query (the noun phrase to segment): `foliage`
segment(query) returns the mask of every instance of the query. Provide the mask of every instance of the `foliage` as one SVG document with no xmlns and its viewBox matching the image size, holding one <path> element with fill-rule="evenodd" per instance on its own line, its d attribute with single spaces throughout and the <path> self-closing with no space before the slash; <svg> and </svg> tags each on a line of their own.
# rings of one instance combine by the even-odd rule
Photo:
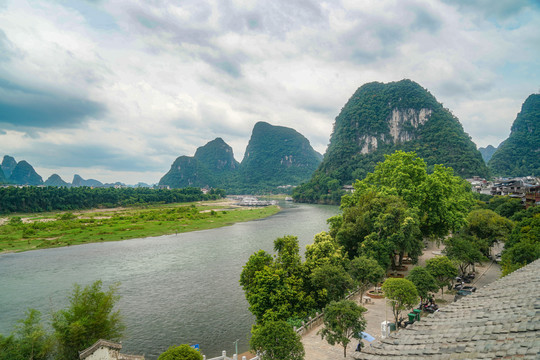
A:
<svg viewBox="0 0 540 360">
<path fill-rule="evenodd" d="M 106 339 L 114 341 L 121 339 L 124 327 L 119 310 L 114 311 L 114 307 L 119 298 L 117 294 L 117 289 L 118 285 L 110 286 L 108 291 L 102 290 L 102 281 L 97 281 L 83 288 L 76 283 L 69 299 L 69 308 L 53 313 L 53 321 L 52 323 L 59 346 L 58 357 L 60 359 L 70 360 L 78 357 L 78 352 L 88 347 L 100 339 Z"/>
<path fill-rule="evenodd" d="M 494 175 L 508 177 L 533 175 L 537 176 L 540 175 L 540 158 L 537 151 L 540 147 L 540 131 L 538 127 L 540 122 L 540 94 L 531 94 L 525 101 L 511 128 L 511 132 L 509 138 L 504 141 L 493 155 L 488 164 L 491 171 Z"/>
<path fill-rule="evenodd" d="M 398 324 L 399 316 L 402 310 L 413 308 L 418 303 L 418 292 L 414 284 L 409 279 L 393 278 L 387 278 L 383 284 L 382 288 L 384 295 L 390 302 L 395 320 L 395 324 Z"/>
<path fill-rule="evenodd" d="M 445 240 L 445 253 L 448 258 L 458 263 L 460 274 L 466 274 L 468 267 L 477 263 L 488 260 L 482 251 L 482 249 L 485 245 L 485 241 L 479 239 L 475 236 L 461 233 L 453 236 Z"/>
<path fill-rule="evenodd" d="M 311 288 L 315 294 L 314 296 L 319 307 L 324 307 L 324 305 L 332 301 L 338 301 L 344 297 L 349 289 L 353 288 L 353 281 L 351 277 L 341 265 L 325 264 L 314 269 L 311 273 L 310 279 L 311 281 Z"/>
<path fill-rule="evenodd" d="M 420 297 L 422 301 L 428 297 L 429 292 L 434 292 L 439 289 L 438 285 L 435 279 L 428 270 L 424 267 L 420 266 L 415 266 L 406 277 L 406 279 L 410 280 L 415 286 Z"/>
<path fill-rule="evenodd" d="M 405 153 L 400 150 L 391 155 L 386 155 L 386 160 L 376 166 L 375 171 L 367 175 L 365 179 L 355 183 L 356 192 L 351 196 L 344 197 L 342 206 L 347 206 L 351 203 L 357 203 L 366 191 L 376 191 L 401 197 L 411 209 L 416 209 L 420 220 L 420 228 L 424 237 L 431 237 L 440 238 L 446 236 L 450 230 L 456 230 L 465 224 L 465 217 L 474 203 L 469 185 L 463 180 L 453 175 L 453 170 L 436 164 L 432 174 L 427 174 L 426 163 L 413 152 Z"/>
<path fill-rule="evenodd" d="M 339 245 L 335 238 L 326 232 L 322 232 L 315 235 L 313 244 L 306 245 L 305 258 L 306 258 L 305 265 L 308 270 L 311 271 L 318 267 L 325 265 L 346 266 L 347 259 L 343 251 L 343 247 Z"/>
<path fill-rule="evenodd" d="M 362 192 L 358 191 L 353 197 L 347 199 L 342 206 L 343 211 L 342 220 L 331 222 L 331 233 L 335 234 L 337 240 L 344 248 L 350 259 L 360 254 L 376 259 L 385 270 L 390 265 L 394 268 L 400 265 L 405 253 L 415 260 L 420 255 L 423 245 L 419 228 L 419 220 L 416 211 L 407 207 L 406 203 L 396 195 L 389 195 L 368 190 Z M 398 262 L 394 261 L 398 256 Z"/>
<path fill-rule="evenodd" d="M 199 188 L 188 188 L 167 190 L 163 189 L 158 190 L 147 188 L 102 188 L 74 187 L 70 188 L 62 187 L 31 187 L 8 187 L 0 188 L 0 213 L 29 212 L 39 212 L 57 210 L 76 210 L 103 207 L 111 207 L 153 203 L 164 203 L 189 202 L 218 199 L 225 196 L 224 190 L 212 190 L 207 194 L 203 194 Z"/>
<path fill-rule="evenodd" d="M 366 328 L 366 321 L 363 315 L 366 309 L 349 300 L 344 300 L 337 302 L 334 301 L 325 307 L 323 321 L 325 327 L 318 332 L 324 340 L 324 337 L 330 345 L 341 344 L 344 349 L 344 357 L 346 357 L 346 349 L 352 338 L 361 339 L 361 332 Z"/>
<path fill-rule="evenodd" d="M 532 207 L 527 210 L 513 216 L 517 221 L 513 230 L 505 244 L 505 248 L 502 254 L 501 264 L 502 268 L 502 275 L 504 276 L 540 258 L 540 207 Z"/>
<path fill-rule="evenodd" d="M 499 241 L 505 241 L 512 230 L 513 226 L 513 221 L 499 215 L 492 210 L 484 209 L 472 210 L 467 217 L 467 225 L 460 231 L 464 234 L 479 240 L 480 244 L 479 248 L 486 257 L 490 255 L 489 252 L 490 247 L 495 243 Z"/>
<path fill-rule="evenodd" d="M 458 271 L 456 267 L 452 262 L 447 256 L 438 256 L 431 259 L 426 260 L 426 268 L 430 273 L 436 280 L 438 286 L 444 295 L 444 287 L 450 285 L 452 280 L 458 275 Z"/>
<path fill-rule="evenodd" d="M 495 212 L 501 216 L 508 218 L 511 218 L 515 214 L 520 211 L 524 209 L 524 207 L 520 199 L 507 196 L 492 196 L 484 207 Z"/>
<path fill-rule="evenodd" d="M 52 353 L 53 347 L 53 339 L 44 329 L 40 321 L 40 312 L 34 309 L 29 309 L 26 313 L 26 318 L 18 321 L 14 332 L 9 337 L 5 338 L 0 334 L 0 360 L 25 360 L 29 359 L 36 360 L 45 360 L 49 358 Z"/>
<path fill-rule="evenodd" d="M 284 320 L 297 317 L 304 318 L 314 306 L 314 301 L 308 291 L 307 280 L 304 275 L 304 267 L 300 258 L 297 238 L 292 236 L 287 236 L 276 239 L 274 243 L 275 249 L 278 253 L 275 259 L 271 259 L 263 250 L 252 255 L 244 267 L 240 276 L 240 281 L 249 305 L 249 310 L 255 315 L 258 324 L 272 320 Z"/>
<path fill-rule="evenodd" d="M 201 354 L 196 350 L 192 348 L 187 344 L 183 344 L 175 347 L 174 346 L 170 347 L 167 351 L 163 352 L 158 358 L 158 360 L 202 360 L 203 358 Z"/>
<path fill-rule="evenodd" d="M 382 281 L 386 275 L 384 270 L 375 259 L 369 258 L 364 256 L 360 256 L 354 258 L 350 263 L 350 267 L 349 271 L 352 278 L 358 286 L 360 290 L 360 301 L 362 301 L 363 295 L 370 287 Z"/>
<path fill-rule="evenodd" d="M 386 84 L 374 82 L 363 85 L 353 94 L 336 119 L 328 148 L 323 161 L 308 183 L 295 189 L 293 196 L 296 201 L 326 203 L 332 201 L 337 204 L 343 191 L 334 189 L 329 186 L 333 180 L 338 180 L 340 186 L 351 184 L 356 179 L 361 179 L 374 170 L 376 164 L 384 160 L 384 154 L 391 154 L 397 150 L 414 151 L 426 161 L 428 168 L 433 168 L 435 164 L 443 164 L 454 169 L 459 176 L 468 177 L 475 175 L 487 177 L 488 171 L 480 153 L 470 138 L 464 131 L 459 121 L 449 110 L 444 108 L 429 92 L 410 79 Z M 404 117 L 415 116 L 417 120 L 421 111 L 426 115 L 425 123 L 408 122 L 400 119 L 399 129 L 389 123 L 391 119 L 399 113 Z M 394 137 L 399 130 L 399 139 Z"/>
<path fill-rule="evenodd" d="M 252 330 L 252 336 L 250 342 L 250 348 L 254 351 L 260 354 L 260 360 L 303 360 L 305 354 L 303 345 L 300 337 L 291 326 L 284 321 L 268 321 L 263 324 L 254 326 Z"/>
</svg>

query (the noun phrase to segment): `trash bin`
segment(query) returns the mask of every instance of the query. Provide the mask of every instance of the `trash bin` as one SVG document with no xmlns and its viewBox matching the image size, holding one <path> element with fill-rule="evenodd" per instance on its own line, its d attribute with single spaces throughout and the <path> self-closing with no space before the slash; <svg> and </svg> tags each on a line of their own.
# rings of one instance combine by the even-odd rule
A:
<svg viewBox="0 0 540 360">
<path fill-rule="evenodd" d="M 414 309 L 413 312 L 414 313 L 416 314 L 416 318 L 415 316 L 416 321 L 419 321 L 421 318 L 421 310 L 419 309 Z"/>
<path fill-rule="evenodd" d="M 396 324 L 394 323 L 390 323 L 389 325 L 390 331 L 396 331 Z"/>
<path fill-rule="evenodd" d="M 416 316 L 416 314 L 414 313 L 410 313 L 408 314 L 409 322 L 414 323 Z"/>
</svg>

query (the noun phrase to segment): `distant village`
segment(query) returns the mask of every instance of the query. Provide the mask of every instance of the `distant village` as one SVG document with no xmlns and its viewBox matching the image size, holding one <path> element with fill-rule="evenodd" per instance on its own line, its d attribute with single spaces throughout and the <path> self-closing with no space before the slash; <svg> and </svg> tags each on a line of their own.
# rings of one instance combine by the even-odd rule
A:
<svg viewBox="0 0 540 360">
<path fill-rule="evenodd" d="M 527 207 L 539 205 L 540 203 L 540 178 L 532 176 L 511 178 L 496 178 L 492 181 L 487 181 L 486 179 L 475 176 L 471 179 L 466 179 L 471 185 L 473 191 L 482 194 L 508 196 L 521 199 L 522 203 Z"/>
</svg>

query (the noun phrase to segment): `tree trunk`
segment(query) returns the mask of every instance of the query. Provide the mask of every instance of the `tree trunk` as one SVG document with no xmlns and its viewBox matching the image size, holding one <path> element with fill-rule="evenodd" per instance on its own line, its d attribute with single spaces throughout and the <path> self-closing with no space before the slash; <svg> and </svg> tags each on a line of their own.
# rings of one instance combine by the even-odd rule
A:
<svg viewBox="0 0 540 360">
<path fill-rule="evenodd" d="M 346 352 L 347 346 L 345 343 L 343 347 L 344 347 L 344 358 L 346 358 Z"/>
</svg>

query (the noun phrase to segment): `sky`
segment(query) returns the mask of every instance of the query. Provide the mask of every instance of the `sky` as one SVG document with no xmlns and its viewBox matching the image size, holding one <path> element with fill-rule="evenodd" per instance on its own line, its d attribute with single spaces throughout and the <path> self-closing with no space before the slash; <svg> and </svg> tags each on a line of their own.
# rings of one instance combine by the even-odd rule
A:
<svg viewBox="0 0 540 360">
<path fill-rule="evenodd" d="M 44 180 L 55 172 L 70 183 L 74 174 L 104 182 L 157 183 L 178 156 L 194 154 L 196 149 L 219 136 L 232 147 L 236 160 L 241 161 L 255 122 L 291 127 L 304 135 L 318 152 L 325 153 L 336 116 L 357 88 L 370 81 L 389 82 L 408 78 L 420 84 L 456 115 L 477 146 L 497 145 L 509 136 L 511 125 L 528 95 L 540 92 L 540 0 L 362 0 L 311 1 L 307 0 L 190 0 L 176 1 L 154 0 L 65 0 L 51 1 L 0 0 L 0 157 L 6 154 L 31 163 Z"/>
</svg>

